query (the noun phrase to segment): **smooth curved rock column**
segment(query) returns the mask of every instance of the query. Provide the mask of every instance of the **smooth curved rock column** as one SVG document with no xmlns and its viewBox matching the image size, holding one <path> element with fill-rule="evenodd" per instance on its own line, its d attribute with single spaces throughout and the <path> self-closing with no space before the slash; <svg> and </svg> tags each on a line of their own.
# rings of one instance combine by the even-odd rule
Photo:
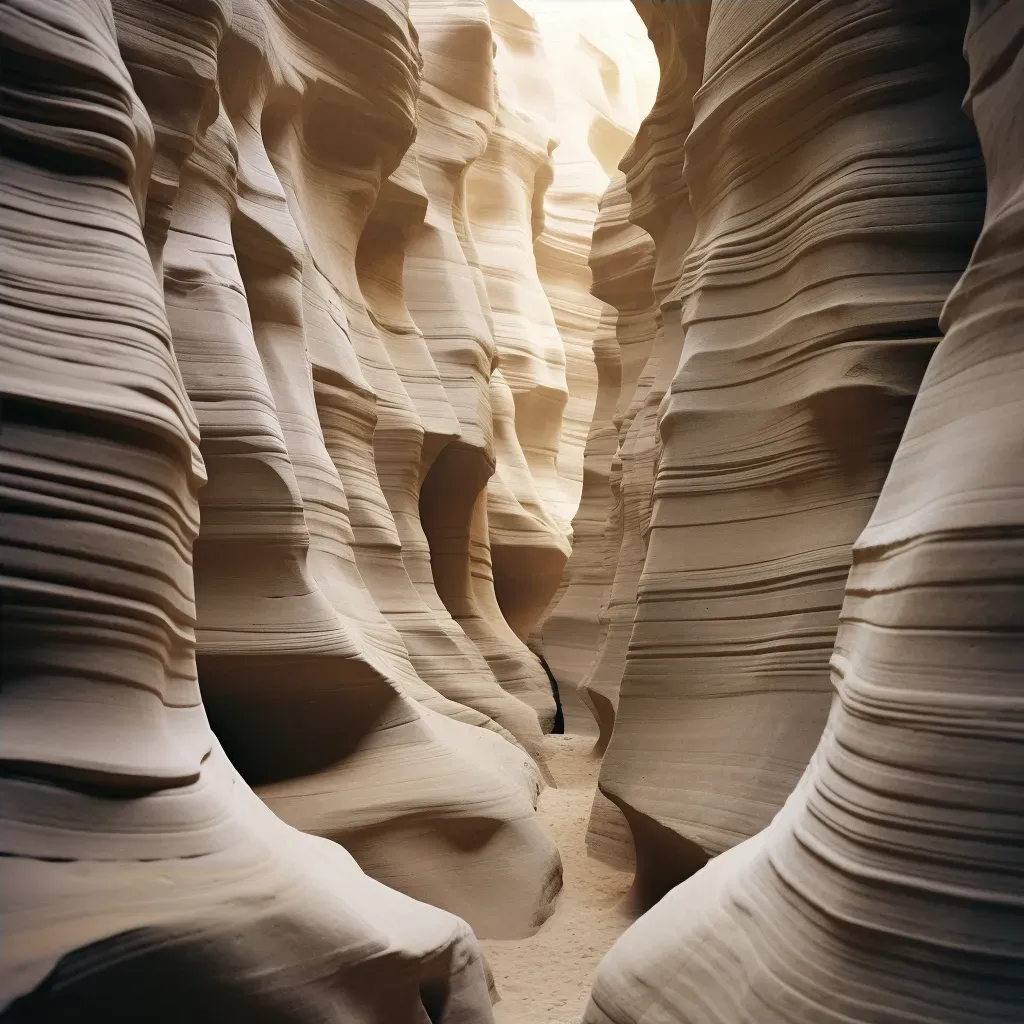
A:
<svg viewBox="0 0 1024 1024">
<path fill-rule="evenodd" d="M 430 549 L 420 521 L 419 497 L 423 467 L 437 449 L 459 434 L 458 422 L 422 335 L 405 304 L 403 278 L 406 248 L 411 237 L 422 230 L 428 202 L 420 179 L 415 150 L 409 151 L 397 171 L 385 182 L 358 245 L 357 260 L 360 287 L 387 353 L 415 410 L 420 430 L 397 407 L 389 425 L 382 423 L 379 411 L 374 436 L 374 453 L 378 476 L 399 533 L 403 566 L 416 591 L 418 600 L 406 591 L 394 621 L 405 642 L 419 676 L 447 698 L 488 716 L 539 761 L 543 761 L 542 736 L 536 714 L 527 705 L 502 690 L 478 648 L 456 623 L 438 595 L 431 572 Z"/>
<path fill-rule="evenodd" d="M 497 469 L 488 484 L 488 530 L 495 597 L 505 620 L 524 643 L 558 586 L 570 550 L 569 517 L 564 514 L 557 462 L 563 410 L 568 397 L 563 343 L 538 274 L 532 243 L 543 225 L 544 196 L 552 175 L 554 94 L 543 70 L 548 60 L 534 18 L 515 0 L 489 0 L 488 8 L 495 45 L 496 117 L 485 152 L 470 166 L 467 176 L 467 226 L 486 291 L 498 364 L 490 379 Z"/>
<path fill-rule="evenodd" d="M 534 241 L 535 263 L 565 350 L 568 397 L 563 414 L 557 464 L 566 517 L 572 516 L 573 550 L 555 595 L 531 634 L 530 647 L 545 658 L 559 686 L 563 712 L 575 732 L 594 728 L 575 691 L 579 675 L 560 675 L 553 662 L 565 660 L 562 648 L 590 642 L 589 615 L 578 623 L 559 618 L 547 626 L 578 574 L 573 559 L 587 561 L 594 516 L 603 521 L 606 512 L 593 504 L 605 495 L 591 474 L 594 459 L 585 452 L 592 431 L 609 418 L 599 406 L 609 385 L 598 338 L 606 306 L 591 289 L 594 282 L 589 263 L 600 199 L 654 98 L 657 87 L 657 61 L 644 25 L 632 5 L 614 0 L 599 0 L 588 7 L 588 17 L 581 20 L 577 4 L 564 1 L 537 5 L 533 11 L 546 53 L 558 55 L 547 63 L 555 94 L 555 130 L 558 142 L 552 154 L 552 180 L 545 193 L 543 229 Z"/>
<path fill-rule="evenodd" d="M 635 485 L 636 417 L 652 380 L 642 375 L 648 366 L 657 335 L 658 322 L 653 283 L 656 261 L 655 243 L 648 233 L 628 219 L 633 202 L 626 188 L 625 176 L 618 172 L 603 199 L 591 257 L 595 278 L 595 292 L 617 309 L 616 326 L 620 387 L 609 422 L 616 442 L 603 501 L 606 512 L 603 532 L 595 540 L 600 544 L 597 580 L 601 582 L 582 611 L 595 635 L 578 668 L 570 663 L 579 696 L 590 710 L 598 728 L 596 752 L 603 753 L 611 733 L 628 638 L 635 612 L 636 588 L 645 552 L 636 509 L 644 491 Z M 587 851 L 607 862 L 627 869 L 633 866 L 632 842 L 622 814 L 602 793 L 596 791 L 587 834 Z M 556 673 L 564 667 L 556 656 Z"/>
<path fill-rule="evenodd" d="M 493 41 L 485 0 L 463 0 L 456 4 L 432 0 L 413 0 L 411 11 L 424 61 L 423 82 L 417 108 L 416 155 L 429 203 L 422 228 L 410 238 L 404 276 L 408 306 L 423 336 L 459 425 L 459 436 L 425 450 L 420 500 L 421 523 L 429 543 L 433 580 L 445 607 L 483 655 L 502 688 L 534 709 L 542 728 L 550 730 L 556 709 L 548 681 L 537 657 L 525 647 L 505 623 L 494 595 L 487 526 L 487 483 L 496 468 L 491 379 L 496 359 L 487 289 L 477 259 L 467 215 L 467 169 L 484 151 L 495 120 Z"/>
<path fill-rule="evenodd" d="M 609 541 L 615 562 L 614 580 L 600 615 L 602 632 L 599 652 L 579 686 L 581 696 L 592 709 L 599 726 L 598 751 L 605 751 L 611 735 L 636 607 L 637 590 L 645 558 L 658 439 L 657 412 L 678 361 L 683 336 L 678 324 L 678 300 L 671 295 L 694 224 L 682 175 L 683 145 L 692 121 L 692 96 L 700 81 L 708 4 L 637 4 L 649 30 L 661 69 L 658 94 L 622 164 L 622 191 L 617 180 L 605 200 L 621 246 L 634 249 L 637 255 L 623 281 L 612 282 L 632 311 L 628 317 L 631 385 L 623 384 L 616 413 L 619 443 L 610 476 L 614 503 L 609 523 Z M 633 863 L 632 841 L 621 815 L 599 790 L 588 830 L 588 849 L 619 867 Z"/>
<path fill-rule="evenodd" d="M 566 731 L 583 735 L 594 731 L 597 725 L 590 709 L 582 701 L 577 688 L 599 651 L 601 627 L 598 617 L 615 574 L 610 550 L 609 521 L 612 511 L 611 468 L 618 440 L 612 418 L 620 387 L 620 358 L 616 335 L 617 310 L 607 305 L 591 349 L 597 370 L 597 399 L 584 457 L 582 494 L 579 509 L 573 521 L 573 548 L 551 607 L 531 640 L 531 647 L 542 653 L 557 683 Z"/>
<path fill-rule="evenodd" d="M 828 712 L 828 664 L 853 543 L 871 513 L 936 338 L 940 306 L 966 262 L 980 222 L 983 182 L 974 133 L 959 108 L 965 76 L 959 54 L 964 22 L 951 4 L 923 20 L 900 4 L 872 1 L 856 4 L 712 5 L 703 83 L 694 100 L 694 126 L 686 142 L 685 180 L 697 225 L 676 287 L 662 307 L 667 322 L 674 306 L 686 336 L 681 360 L 662 408 L 660 456 L 649 545 L 612 740 L 602 767 L 601 788 L 629 818 L 638 852 L 637 886 L 652 900 L 703 862 L 763 828 L 785 800 L 814 748 Z M 773 75 L 771 90 L 747 91 Z"/>
<path fill-rule="evenodd" d="M 418 63 L 406 17 L 367 8 L 365 20 L 351 20 L 352 8 L 274 5 L 241 0 L 221 54 L 224 104 L 239 139 L 238 205 L 232 232 L 258 350 L 293 468 L 309 539 L 305 568 L 321 595 L 321 614 L 301 621 L 324 631 L 319 641 L 306 638 L 296 660 L 267 658 L 243 628 L 234 657 L 216 677 L 204 675 L 215 727 L 243 773 L 260 782 L 260 794 L 290 823 L 345 844 L 367 870 L 404 891 L 458 911 L 484 933 L 515 934 L 532 929 L 548 912 L 558 870 L 554 848 L 531 811 L 538 782 L 530 761 L 500 739 L 465 723 L 467 713 L 452 707 L 417 675 L 404 644 L 376 602 L 397 613 L 388 573 L 411 601 L 414 589 L 404 571 L 396 528 L 378 482 L 373 447 L 377 397 L 363 366 L 382 393 L 382 406 L 415 432 L 417 419 L 365 310 L 355 259 L 360 235 L 384 177 L 395 168 L 412 136 Z M 487 822 L 493 851 L 513 837 L 518 852 L 499 855 L 529 893 L 516 910 L 486 894 L 489 858 L 471 854 L 479 827 L 464 816 L 466 806 L 477 808 L 477 822 Z M 347 124 L 363 147 L 338 146 L 331 125 Z M 374 49 L 391 77 L 370 76 Z M 266 684 L 256 693 L 246 684 L 255 665 Z M 286 612 L 279 602 L 265 606 L 275 614 Z"/>
<path fill-rule="evenodd" d="M 656 262 L 655 244 L 649 234 L 629 219 L 633 205 L 624 174 L 616 174 L 603 198 L 592 253 L 596 291 L 617 309 L 616 334 L 620 368 L 620 386 L 610 421 L 616 433 L 616 447 L 609 465 L 609 489 L 603 560 L 611 575 L 610 585 L 604 590 L 596 619 L 597 643 L 591 646 L 587 667 L 580 674 L 576 687 L 591 710 L 599 729 L 599 749 L 603 751 L 610 736 L 628 639 L 635 612 L 636 588 L 646 551 L 641 532 L 638 502 L 643 490 L 634 484 L 638 431 L 636 418 L 653 383 L 649 370 L 657 337 L 657 309 L 652 285 Z"/>
<path fill-rule="evenodd" d="M 15 1020 L 298 1021 L 338 1014 L 359 1022 L 421 1021 L 428 1012 L 453 1020 L 490 1018 L 485 976 L 476 944 L 464 923 L 369 880 L 342 848 L 286 827 L 260 802 L 233 769 L 207 725 L 196 676 L 191 546 L 199 527 L 198 489 L 204 478 L 197 423 L 177 369 L 158 272 L 182 166 L 193 144 L 181 138 L 154 206 L 164 228 L 143 234 L 147 177 L 162 140 L 135 91 L 119 50 L 114 15 L 105 0 L 13 0 L 0 8 L 4 54 L 0 84 L 18 103 L 18 120 L 4 120 L 0 169 L 3 204 L 0 303 L 3 526 L 2 853 L 0 864 L 4 942 L 0 1013 Z M 209 80 L 180 110 L 183 123 L 208 124 Z M 224 30 L 215 17 L 205 27 L 204 42 Z"/>
<path fill-rule="evenodd" d="M 978 132 L 987 168 L 988 194 L 984 227 L 966 271 L 945 304 L 940 323 L 945 334 L 930 363 L 875 510 L 856 544 L 831 667 L 835 693 L 827 727 L 805 775 L 771 825 L 681 885 L 627 931 L 601 965 L 585 1020 L 590 1024 L 760 1021 L 775 1024 L 924 1020 L 955 1024 L 1014 1020 L 1024 999 L 1024 918 L 1019 897 L 1024 640 L 1021 568 L 1024 563 L 1024 354 L 1020 343 L 1024 314 L 1019 282 L 1024 271 L 1024 140 L 1013 117 L 1024 82 L 1024 23 L 1019 6 L 1008 1 L 972 3 L 965 45 L 971 79 L 966 105 Z"/>
<path fill-rule="evenodd" d="M 535 3 L 532 10 L 547 59 L 544 74 L 550 79 L 554 93 L 553 123 L 557 145 L 551 155 L 552 177 L 544 195 L 544 226 L 533 244 L 537 267 L 565 352 L 568 398 L 563 411 L 557 465 L 565 517 L 575 519 L 582 495 L 584 451 L 599 395 L 599 369 L 594 348 L 604 305 L 591 291 L 592 277 L 588 262 L 600 198 L 654 99 L 657 87 L 658 64 L 643 23 L 631 4 L 610 0 L 596 0 L 588 5 L 586 18 L 581 18 L 577 3 L 564 1 Z"/>
</svg>

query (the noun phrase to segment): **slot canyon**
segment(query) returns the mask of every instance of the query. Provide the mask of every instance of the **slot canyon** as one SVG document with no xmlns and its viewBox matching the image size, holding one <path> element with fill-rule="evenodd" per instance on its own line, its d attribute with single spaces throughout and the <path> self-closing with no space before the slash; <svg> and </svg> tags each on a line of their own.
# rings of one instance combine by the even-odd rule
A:
<svg viewBox="0 0 1024 1024">
<path fill-rule="evenodd" d="M 0 0 L 0 600 L 0 1024 L 1019 1024 L 1024 1021 L 1024 0 L 100 0 Z"/>
</svg>

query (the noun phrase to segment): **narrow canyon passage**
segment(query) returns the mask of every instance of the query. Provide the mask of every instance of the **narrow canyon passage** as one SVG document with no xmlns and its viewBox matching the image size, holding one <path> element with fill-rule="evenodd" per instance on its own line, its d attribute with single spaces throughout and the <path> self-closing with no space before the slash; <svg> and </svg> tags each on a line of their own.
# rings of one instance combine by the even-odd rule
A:
<svg viewBox="0 0 1024 1024">
<path fill-rule="evenodd" d="M 1024 1003 L 1024 0 L 130 0 L 0 0 L 0 1024 L 1022 1024 Z"/>
<path fill-rule="evenodd" d="M 634 874 L 629 870 L 617 870 L 587 855 L 586 834 L 601 761 L 594 751 L 597 733 L 550 735 L 544 740 L 548 763 L 557 788 L 548 788 L 542 793 L 538 807 L 539 816 L 553 834 L 562 858 L 563 886 L 553 914 L 532 937 L 512 940 L 483 940 L 482 944 L 500 999 L 495 1008 L 496 1024 L 578 1024 L 582 1019 L 598 963 L 632 919 L 627 896 Z"/>
</svg>

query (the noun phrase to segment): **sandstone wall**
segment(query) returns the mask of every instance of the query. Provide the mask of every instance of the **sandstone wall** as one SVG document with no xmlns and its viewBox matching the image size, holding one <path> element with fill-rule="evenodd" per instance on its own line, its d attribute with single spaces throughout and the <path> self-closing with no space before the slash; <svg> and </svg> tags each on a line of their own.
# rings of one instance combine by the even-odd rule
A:
<svg viewBox="0 0 1024 1024">
<path fill-rule="evenodd" d="M 554 702 L 546 672 L 524 641 L 557 584 L 569 547 L 567 500 L 559 492 L 560 413 L 546 434 L 525 434 L 515 397 L 552 389 L 522 367 L 552 367 L 565 405 L 565 352 L 533 256 L 555 139 L 537 132 L 531 97 L 550 87 L 544 61 L 502 54 L 503 4 L 228 0 L 11 0 L 0 6 L 3 41 L 3 300 L 4 488 L 15 512 L 4 520 L 4 975 L 3 1004 L 66 1018 L 74 1001 L 139 1018 L 152 985 L 174 990 L 152 1019 L 299 1019 L 341 1013 L 349 1020 L 490 1019 L 485 974 L 470 926 L 495 938 L 529 934 L 550 914 L 561 874 L 556 848 L 535 814 Z M 522 581 L 538 550 L 549 560 L 546 586 Z M 25 995 L 53 970 L 46 994 Z M 495 198 L 505 222 L 487 222 Z"/>
<path fill-rule="evenodd" d="M 534 243 L 537 269 L 565 350 L 567 393 L 556 459 L 561 492 L 560 519 L 573 519 L 582 494 L 584 448 L 597 403 L 598 366 L 593 347 L 604 305 L 591 291 L 592 278 L 588 264 L 599 200 L 642 119 L 652 105 L 657 85 L 657 63 L 643 24 L 632 9 L 614 0 L 593 0 L 584 19 L 573 0 L 546 2 L 533 2 L 532 10 L 547 58 L 554 99 L 554 122 L 557 145 L 551 155 L 551 181 L 544 196 L 542 229 Z"/>
<path fill-rule="evenodd" d="M 568 722 L 578 731 L 591 722 L 612 721 L 601 704 L 600 685 L 592 670 L 603 648 L 611 617 L 624 606 L 632 612 L 636 591 L 628 591 L 626 601 L 610 601 L 623 534 L 621 492 L 623 456 L 621 448 L 633 416 L 622 406 L 632 398 L 639 374 L 646 361 L 655 329 L 653 298 L 650 283 L 653 272 L 653 243 L 647 233 L 628 220 L 629 198 L 622 173 L 617 171 L 601 200 L 590 255 L 594 294 L 605 302 L 607 310 L 593 348 L 598 372 L 598 395 L 585 454 L 583 491 L 579 510 L 573 522 L 573 551 L 565 572 L 566 586 L 543 626 L 543 651 L 559 686 Z"/>
<path fill-rule="evenodd" d="M 1014 103 L 1024 85 L 1021 9 L 1013 3 L 972 2 L 964 47 L 971 69 L 966 104 L 981 142 L 989 183 L 984 225 L 966 270 L 947 299 L 939 323 L 944 336 L 931 360 L 879 499 L 856 543 L 831 662 L 832 705 L 823 734 L 799 782 L 767 828 L 721 856 L 675 890 L 631 928 L 602 963 L 586 1018 L 588 1022 L 890 1021 L 911 1019 L 953 1022 L 1012 1020 L 1021 1006 L 1021 908 L 1016 896 L 1019 864 L 1022 631 L 1020 583 L 1022 485 L 1021 274 L 1024 269 L 1024 152 Z M 948 40 L 919 51 L 924 27 L 908 8 L 874 6 L 879 44 L 904 39 L 916 74 L 904 78 L 908 86 L 963 29 L 962 8 L 949 8 Z M 951 112 L 913 121 L 948 133 L 955 116 Z M 945 90 L 933 89 L 904 102 L 945 102 Z M 933 159 L 959 174 L 967 164 Z M 892 61 L 877 65 L 883 75 L 900 66 Z M 713 12 L 708 53 L 719 24 Z M 947 30 L 937 17 L 928 28 Z"/>
<path fill-rule="evenodd" d="M 221 4 L 18 3 L 0 6 L 5 104 L 0 181 L 4 203 L 2 296 L 4 550 L 3 909 L 5 933 L 1 1002 L 15 1019 L 294 1020 L 341 1014 L 351 1020 L 422 1020 L 433 991 L 449 991 L 452 1014 L 490 1015 L 485 974 L 470 930 L 457 918 L 371 881 L 344 848 L 290 828 L 253 794 L 210 731 L 197 683 L 195 589 L 216 592 L 222 618 L 197 631 L 211 691 L 227 703 L 239 659 L 247 657 L 254 720 L 273 703 L 287 733 L 298 706 L 313 701 L 346 737 L 346 711 L 385 687 L 375 665 L 343 686 L 344 664 L 360 660 L 305 557 L 311 542 L 288 443 L 303 424 L 274 409 L 268 379 L 314 408 L 311 373 L 285 378 L 294 354 L 302 253 L 270 164 L 249 165 L 255 131 L 237 143 L 215 92 L 217 46 L 232 29 L 256 61 L 261 19 L 279 16 L 270 6 L 240 11 Z M 231 249 L 236 204 L 252 217 L 257 253 L 279 274 L 278 302 L 248 309 Z M 206 475 L 199 441 L 209 439 L 211 524 L 236 548 L 193 574 L 192 546 L 201 524 L 197 493 Z M 415 54 L 401 22 L 378 17 L 376 44 L 393 49 L 399 91 L 414 82 Z M 290 755 L 269 721 L 247 741 L 266 748 L 268 771 L 281 770 Z M 180 308 L 169 328 L 161 277 L 166 268 L 170 294 L 196 293 L 191 318 Z M 185 389 L 205 358 L 196 415 Z M 319 757 L 326 732 L 313 718 L 309 747 Z M 241 608 L 251 616 L 248 640 L 238 635 Z M 288 649 L 300 629 L 308 630 L 300 654 Z M 232 562 L 246 533 L 250 560 Z M 395 687 L 386 703 L 409 705 L 411 700 Z M 342 672 L 318 674 L 318 656 Z M 270 675 L 279 694 L 264 697 Z"/>
<path fill-rule="evenodd" d="M 954 4 L 923 21 L 899 4 L 779 4 L 711 4 L 703 48 L 695 6 L 672 13 L 677 59 L 705 50 L 699 90 L 690 78 L 693 123 L 679 156 L 685 195 L 654 281 L 663 327 L 652 351 L 663 354 L 639 429 L 635 472 L 646 494 L 657 462 L 646 554 L 611 739 L 602 767 L 601 790 L 624 811 L 637 846 L 638 892 L 652 900 L 704 862 L 765 827 L 795 784 L 823 729 L 829 701 L 828 665 L 853 543 L 871 513 L 938 334 L 938 310 L 971 253 L 984 197 L 980 158 L 971 128 L 961 112 L 963 18 Z M 670 182 L 648 172 L 641 187 L 657 202 Z M 800 56 L 813 38 L 814 59 Z"/>
<path fill-rule="evenodd" d="M 552 179 L 545 196 L 543 229 L 534 245 L 537 267 L 565 348 L 568 395 L 564 410 L 557 461 L 564 515 L 572 517 L 573 551 L 557 590 L 531 638 L 531 646 L 544 656 L 558 684 L 568 727 L 576 731 L 592 729 L 592 716 L 574 692 L 595 653 L 596 628 L 604 592 L 590 591 L 592 601 L 580 600 L 596 554 L 595 539 L 605 533 L 610 497 L 599 437 L 591 437 L 610 428 L 610 414 L 600 403 L 617 401 L 620 386 L 616 377 L 610 378 L 597 344 L 602 318 L 612 316 L 592 268 L 592 245 L 607 245 L 596 232 L 599 203 L 642 118 L 655 99 L 657 67 L 650 42 L 643 37 L 644 26 L 631 11 L 613 2 L 597 0 L 584 20 L 572 0 L 536 3 L 534 13 L 546 52 L 559 55 L 552 63 L 558 145 L 552 156 Z"/>
<path fill-rule="evenodd" d="M 603 762 L 586 840 L 591 854 L 636 871 L 629 907 L 654 905 L 608 954 L 595 981 L 587 1024 L 1014 1021 L 1023 997 L 1020 899 L 1022 363 L 1024 19 L 1012 0 L 791 0 L 613 3 L 566 0 L 0 0 L 0 465 L 2 573 L 0 1016 L 3 1020 L 490 1021 L 493 989 L 475 937 L 525 939 L 551 915 L 562 879 L 559 852 L 536 812 L 558 707 L 569 731 L 591 733 Z"/>
<path fill-rule="evenodd" d="M 601 606 L 599 648 L 577 685 L 599 723 L 598 749 L 606 749 L 612 733 L 637 605 L 637 591 L 647 552 L 658 441 L 658 409 L 678 363 L 682 339 L 678 297 L 672 294 L 693 230 L 693 218 L 683 174 L 684 143 L 692 123 L 692 97 L 701 80 L 704 37 L 709 10 L 708 4 L 664 5 L 639 5 L 657 54 L 661 72 L 656 99 L 621 164 L 623 175 L 605 194 L 607 228 L 624 254 L 619 261 L 601 260 L 600 231 L 595 234 L 595 269 L 601 276 L 600 286 L 620 308 L 620 352 L 628 354 L 629 372 L 622 381 L 613 420 L 619 441 L 611 469 L 611 502 L 603 558 L 614 566 L 614 578 Z M 596 796 L 587 839 L 592 852 L 614 863 L 632 863 L 634 846 L 622 815 L 600 791 Z"/>
</svg>

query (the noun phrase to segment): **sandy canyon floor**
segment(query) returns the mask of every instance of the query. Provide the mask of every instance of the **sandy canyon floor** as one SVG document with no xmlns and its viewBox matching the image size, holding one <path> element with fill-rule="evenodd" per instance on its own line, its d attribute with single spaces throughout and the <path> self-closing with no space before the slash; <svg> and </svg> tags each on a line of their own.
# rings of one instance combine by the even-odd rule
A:
<svg viewBox="0 0 1024 1024">
<path fill-rule="evenodd" d="M 594 736 L 556 735 L 545 737 L 550 767 L 559 788 L 548 787 L 540 798 L 539 812 L 557 840 L 563 862 L 564 884 L 553 915 L 534 936 L 526 939 L 482 942 L 501 1000 L 494 1008 L 497 1024 L 576 1024 L 581 1020 L 596 967 L 604 954 L 631 921 L 625 897 L 632 880 L 632 872 L 617 870 L 587 856 L 585 838 L 601 760 L 592 755 Z"/>
</svg>

